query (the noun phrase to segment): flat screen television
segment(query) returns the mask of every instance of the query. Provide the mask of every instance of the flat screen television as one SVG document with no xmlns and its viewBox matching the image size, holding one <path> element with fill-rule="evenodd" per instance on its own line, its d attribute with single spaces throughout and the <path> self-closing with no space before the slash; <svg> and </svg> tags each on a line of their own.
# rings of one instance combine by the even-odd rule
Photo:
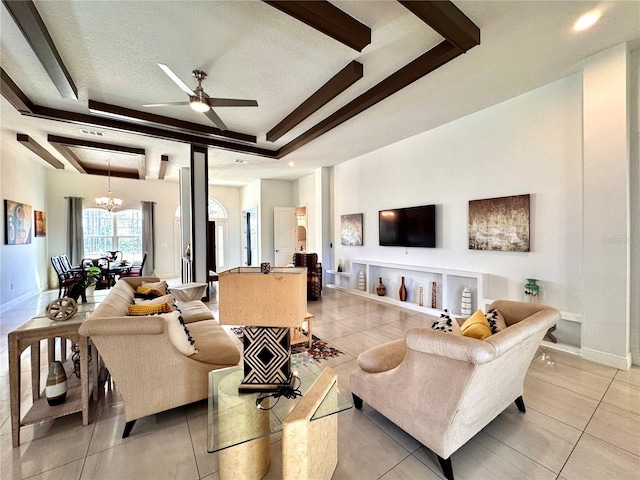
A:
<svg viewBox="0 0 640 480">
<path fill-rule="evenodd" d="M 379 244 L 382 246 L 394 246 L 417 247 L 436 248 L 436 225 L 435 204 L 415 207 L 386 210 L 379 211 Z"/>
</svg>

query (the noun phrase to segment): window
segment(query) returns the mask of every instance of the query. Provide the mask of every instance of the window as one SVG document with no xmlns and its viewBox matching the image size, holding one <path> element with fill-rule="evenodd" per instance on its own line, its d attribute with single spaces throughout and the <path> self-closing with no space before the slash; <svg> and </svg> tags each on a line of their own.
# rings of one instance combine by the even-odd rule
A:
<svg viewBox="0 0 640 480">
<path fill-rule="evenodd" d="M 125 210 L 113 213 L 99 208 L 83 209 L 84 257 L 95 258 L 105 255 L 109 251 L 119 250 L 123 252 L 123 259 L 133 262 L 142 259 L 142 212 L 138 210 Z"/>
</svg>

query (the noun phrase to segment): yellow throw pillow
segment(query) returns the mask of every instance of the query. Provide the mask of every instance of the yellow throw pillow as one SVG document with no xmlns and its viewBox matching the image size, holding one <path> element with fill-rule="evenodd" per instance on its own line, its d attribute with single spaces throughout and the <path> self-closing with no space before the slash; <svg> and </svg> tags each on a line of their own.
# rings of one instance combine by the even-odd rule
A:
<svg viewBox="0 0 640 480">
<path fill-rule="evenodd" d="M 164 291 L 159 289 L 146 286 L 138 286 L 136 289 L 136 293 L 144 295 L 154 296 L 157 297 L 165 295 L 167 293 Z"/>
<path fill-rule="evenodd" d="M 482 310 L 480 308 L 462 324 L 460 328 L 463 336 L 465 336 L 482 340 L 492 335 L 489 324 Z"/>
<path fill-rule="evenodd" d="M 130 304 L 128 307 L 128 314 L 136 316 L 142 316 L 158 314 L 163 313 L 171 313 L 173 308 L 167 303 L 161 303 L 163 304 L 151 305 L 140 305 Z"/>
<path fill-rule="evenodd" d="M 145 282 L 143 281 L 141 286 L 147 288 L 151 288 L 151 289 L 159 291 L 163 295 L 167 294 L 167 290 L 168 286 L 166 281 L 162 280 L 163 281 L 153 282 Z"/>
</svg>

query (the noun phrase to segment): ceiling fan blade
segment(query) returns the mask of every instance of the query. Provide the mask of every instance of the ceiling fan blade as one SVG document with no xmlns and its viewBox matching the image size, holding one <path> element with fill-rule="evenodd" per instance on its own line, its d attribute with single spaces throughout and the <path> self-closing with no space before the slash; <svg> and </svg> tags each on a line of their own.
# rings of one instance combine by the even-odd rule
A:
<svg viewBox="0 0 640 480">
<path fill-rule="evenodd" d="M 213 110 L 214 109 L 209 109 L 208 111 L 203 113 L 221 130 L 227 130 L 227 128 L 223 121 L 220 118 Z"/>
<path fill-rule="evenodd" d="M 158 63 L 157 65 L 164 71 L 167 76 L 169 76 L 178 87 L 190 96 L 195 96 L 195 92 L 189 87 L 176 75 L 172 72 L 170 68 L 163 64 Z"/>
<path fill-rule="evenodd" d="M 144 107 L 161 107 L 165 106 L 182 105 L 189 105 L 190 101 L 183 101 L 181 102 L 172 102 L 153 104 L 147 104 L 141 105 Z"/>
<path fill-rule="evenodd" d="M 257 107 L 258 105 L 257 101 L 255 100 L 230 99 L 224 98 L 213 98 L 209 97 L 209 102 L 211 106 L 220 107 Z"/>
</svg>

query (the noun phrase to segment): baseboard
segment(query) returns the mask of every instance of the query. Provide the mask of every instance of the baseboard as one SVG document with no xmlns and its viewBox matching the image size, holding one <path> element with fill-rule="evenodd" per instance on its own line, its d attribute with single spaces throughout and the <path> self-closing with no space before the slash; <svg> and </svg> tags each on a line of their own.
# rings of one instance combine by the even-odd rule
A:
<svg viewBox="0 0 640 480">
<path fill-rule="evenodd" d="M 631 354 L 629 351 L 624 357 L 590 349 L 583 346 L 581 350 L 584 359 L 596 362 L 605 365 L 624 370 L 628 370 L 631 366 Z"/>
<path fill-rule="evenodd" d="M 48 289 L 39 290 L 35 289 L 11 300 L 1 305 L 0 306 L 0 314 L 5 312 L 16 305 L 28 299 L 37 296 Z"/>
</svg>

